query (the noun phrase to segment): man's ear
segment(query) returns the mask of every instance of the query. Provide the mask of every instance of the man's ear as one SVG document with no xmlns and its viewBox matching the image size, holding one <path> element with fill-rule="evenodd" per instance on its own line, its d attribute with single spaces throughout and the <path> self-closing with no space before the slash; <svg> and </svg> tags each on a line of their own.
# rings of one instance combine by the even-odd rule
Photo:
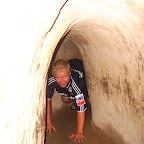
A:
<svg viewBox="0 0 144 144">
<path fill-rule="evenodd" d="M 71 70 L 70 72 L 70 77 L 71 75 Z"/>
</svg>

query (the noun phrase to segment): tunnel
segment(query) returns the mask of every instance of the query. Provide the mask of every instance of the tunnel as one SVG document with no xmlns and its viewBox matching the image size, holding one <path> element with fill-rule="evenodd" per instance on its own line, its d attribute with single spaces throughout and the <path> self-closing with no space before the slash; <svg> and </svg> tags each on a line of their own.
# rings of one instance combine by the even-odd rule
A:
<svg viewBox="0 0 144 144">
<path fill-rule="evenodd" d="M 60 58 L 68 59 L 73 58 L 78 58 L 82 59 L 84 63 L 88 90 L 91 102 L 92 121 L 94 125 L 110 135 L 115 139 L 119 139 L 126 144 L 143 144 L 144 142 L 144 64 L 144 2 L 141 0 L 65 0 L 53 1 L 51 0 L 23 1 L 14 0 L 13 2 L 9 1 L 9 6 L 5 1 L 1 7 L 1 15 L 2 21 L 1 25 L 0 60 L 0 114 L 1 118 L 0 127 L 0 143 L 15 144 L 23 144 L 27 143 L 34 144 L 38 143 L 40 144 L 44 143 L 46 122 L 45 123 L 46 111 L 46 93 L 47 73 L 53 60 Z M 54 109 L 56 110 L 61 108 L 61 103 Z M 56 99 L 55 103 L 60 100 Z"/>
</svg>

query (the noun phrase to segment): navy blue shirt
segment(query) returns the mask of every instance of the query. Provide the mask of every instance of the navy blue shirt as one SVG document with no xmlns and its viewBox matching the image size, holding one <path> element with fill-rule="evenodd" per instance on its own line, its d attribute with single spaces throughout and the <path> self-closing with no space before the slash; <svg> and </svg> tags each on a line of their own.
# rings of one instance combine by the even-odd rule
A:
<svg viewBox="0 0 144 144">
<path fill-rule="evenodd" d="M 64 96 L 70 99 L 72 99 L 74 100 L 77 111 L 81 112 L 86 110 L 87 108 L 87 100 L 88 94 L 86 84 L 85 78 L 83 65 L 82 61 L 77 59 L 73 59 L 68 61 L 70 65 L 71 69 L 71 75 L 70 80 L 66 87 L 64 88 L 60 87 L 57 83 L 54 77 L 52 76 L 49 77 L 47 87 L 47 98 L 50 99 L 53 97 L 54 92 L 55 88 L 57 92 L 62 96 Z"/>
</svg>

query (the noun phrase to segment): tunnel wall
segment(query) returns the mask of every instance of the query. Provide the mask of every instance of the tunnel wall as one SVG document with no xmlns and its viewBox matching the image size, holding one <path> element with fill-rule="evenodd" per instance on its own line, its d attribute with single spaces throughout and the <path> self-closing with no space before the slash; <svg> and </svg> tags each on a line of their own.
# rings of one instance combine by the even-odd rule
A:
<svg viewBox="0 0 144 144">
<path fill-rule="evenodd" d="M 45 135 L 45 125 L 46 105 L 45 88 L 47 80 L 47 73 L 52 56 L 55 48 L 58 42 L 66 30 L 67 27 L 61 28 L 61 32 L 57 33 L 60 28 L 59 26 L 54 30 L 52 29 L 59 12 L 65 1 L 60 1 L 55 4 L 53 1 L 42 0 L 34 1 L 33 0 L 27 1 L 21 1 L 16 0 L 12 1 L 4 1 L 0 6 L 1 25 L 0 29 L 1 31 L 0 36 L 1 40 L 0 45 L 0 115 L 1 119 L 0 126 L 0 143 L 15 144 L 28 144 L 44 143 Z"/>
<path fill-rule="evenodd" d="M 142 0 L 134 0 L 130 1 L 126 0 L 111 1 L 103 0 L 78 0 L 80 1 L 72 0 L 67 1 L 61 0 L 56 2 L 51 0 L 25 1 L 8 1 L 9 5 L 5 2 L 0 6 L 1 24 L 0 31 L 1 29 L 0 38 L 1 36 L 0 49 L 0 114 L 1 118 L 0 129 L 0 143 L 8 143 L 12 144 L 27 143 L 43 143 L 45 134 L 45 87 L 47 79 L 47 73 L 54 50 L 62 37 L 67 36 L 75 45 L 78 49 L 84 62 L 86 70 L 88 89 L 91 101 L 92 109 L 92 120 L 94 124 L 111 135 L 125 143 L 136 144 L 144 144 L 144 122 L 144 87 L 143 83 L 144 79 L 144 37 L 143 33 L 144 5 Z"/>
<path fill-rule="evenodd" d="M 86 70 L 88 86 L 90 96 L 92 105 L 92 119 L 94 123 L 105 131 L 109 133 L 114 135 L 116 139 L 120 139 L 128 143 L 143 143 L 143 135 L 139 136 L 138 137 L 138 133 L 143 133 L 143 123 L 139 122 L 142 120 L 143 122 L 143 83 L 142 85 L 143 77 L 143 49 L 141 53 L 140 50 L 139 44 L 136 44 L 138 39 L 141 37 L 139 32 L 127 36 L 127 33 L 123 33 L 118 25 L 117 25 L 116 29 L 112 27 L 110 33 L 108 29 L 111 25 L 102 28 L 101 27 L 97 28 L 96 24 L 90 24 L 96 31 L 90 32 L 89 27 L 87 31 L 88 24 L 88 20 L 87 22 L 81 24 L 74 29 L 73 35 L 79 34 L 79 41 L 77 37 L 73 39 L 81 50 L 82 56 L 86 57 L 85 58 Z M 134 29 L 130 30 L 126 27 L 122 27 L 127 31 L 133 31 Z M 123 132 L 126 132 L 125 136 L 123 136 Z M 95 35 L 95 38 L 92 36 Z"/>
</svg>

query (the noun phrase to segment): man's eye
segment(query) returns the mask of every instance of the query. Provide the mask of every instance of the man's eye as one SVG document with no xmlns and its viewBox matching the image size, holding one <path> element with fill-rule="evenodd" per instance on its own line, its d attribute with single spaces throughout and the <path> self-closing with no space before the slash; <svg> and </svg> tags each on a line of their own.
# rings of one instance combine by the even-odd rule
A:
<svg viewBox="0 0 144 144">
<path fill-rule="evenodd" d="M 60 81 L 62 79 L 60 78 L 56 78 L 57 81 Z"/>
</svg>

